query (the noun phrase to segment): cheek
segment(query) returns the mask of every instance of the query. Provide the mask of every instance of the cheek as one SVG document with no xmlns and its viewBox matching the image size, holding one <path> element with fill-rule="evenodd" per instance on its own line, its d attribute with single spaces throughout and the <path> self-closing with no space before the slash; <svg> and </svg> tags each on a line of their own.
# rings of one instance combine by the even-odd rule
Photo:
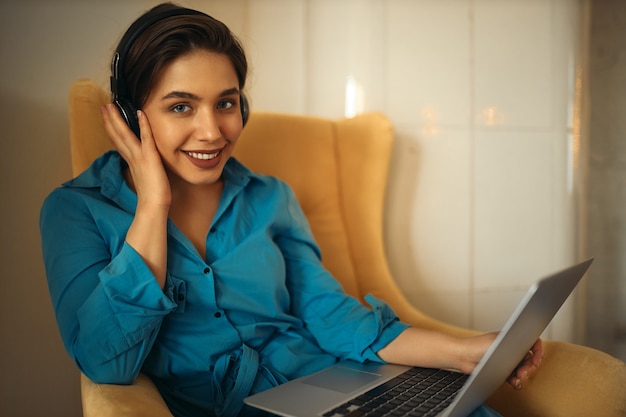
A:
<svg viewBox="0 0 626 417">
<path fill-rule="evenodd" d="M 164 135 L 163 134 L 165 129 L 163 124 L 161 118 L 148 108 L 144 108 L 144 113 L 148 122 L 151 134 L 154 140 L 158 143 Z"/>
<path fill-rule="evenodd" d="M 171 135 L 166 131 L 157 128 L 153 132 L 153 136 L 156 147 L 160 154 L 163 155 L 168 149 L 172 147 Z"/>
<path fill-rule="evenodd" d="M 223 125 L 222 129 L 222 133 L 224 137 L 232 143 L 236 143 L 243 129 L 242 122 L 241 124 L 241 119 L 233 118 Z"/>
<path fill-rule="evenodd" d="M 177 146 L 178 141 L 181 133 L 181 129 L 174 126 L 170 123 L 165 123 L 158 119 L 151 122 L 151 133 L 157 148 L 162 153 L 167 149 Z"/>
</svg>

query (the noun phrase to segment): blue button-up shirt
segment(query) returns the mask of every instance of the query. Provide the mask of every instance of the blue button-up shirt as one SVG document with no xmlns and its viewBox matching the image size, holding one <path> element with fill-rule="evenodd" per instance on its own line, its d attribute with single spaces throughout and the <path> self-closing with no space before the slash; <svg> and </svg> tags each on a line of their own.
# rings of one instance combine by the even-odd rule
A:
<svg viewBox="0 0 626 417">
<path fill-rule="evenodd" d="M 321 265 L 320 253 L 304 216 L 290 188 L 278 179 L 253 173 L 231 157 L 223 172 L 224 191 L 206 242 L 206 260 L 202 258 L 186 236 L 170 221 L 168 225 L 168 257 L 165 289 L 161 289 L 150 270 L 136 251 L 124 241 L 134 215 L 137 197 L 122 178 L 125 163 L 117 152 L 113 151 L 102 156 L 83 174 L 52 192 L 44 202 L 40 221 L 44 259 L 51 297 L 65 348 L 83 373 L 96 382 L 129 384 L 142 372 L 152 377 L 173 412 L 180 415 L 242 415 L 243 397 L 320 369 L 340 359 L 381 361 L 376 353 L 406 328 L 386 305 L 372 297 L 367 297 L 371 310 L 343 292 L 341 286 Z"/>
</svg>

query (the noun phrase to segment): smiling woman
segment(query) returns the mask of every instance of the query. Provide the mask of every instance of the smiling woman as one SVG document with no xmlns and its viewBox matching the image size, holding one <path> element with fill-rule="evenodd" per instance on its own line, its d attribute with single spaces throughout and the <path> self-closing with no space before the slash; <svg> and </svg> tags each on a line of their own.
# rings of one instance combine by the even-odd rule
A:
<svg viewBox="0 0 626 417">
<path fill-rule="evenodd" d="M 494 333 L 462 338 L 403 324 L 385 302 L 366 295 L 372 310 L 345 293 L 333 276 L 322 266 L 320 252 L 302 210 L 289 186 L 276 178 L 254 173 L 231 156 L 248 115 L 243 93 L 247 67 L 244 52 L 227 27 L 206 14 L 167 3 L 153 8 L 133 23 L 121 41 L 113 60 L 112 90 L 114 102 L 101 108 L 104 127 L 116 149 L 101 156 L 81 175 L 49 194 L 41 210 L 42 245 L 50 291 L 62 338 L 71 357 L 83 374 L 98 383 L 130 384 L 142 373 L 151 377 L 174 416 L 250 416 L 264 414 L 243 404 L 244 397 L 317 370 L 343 359 L 448 368 L 470 374 L 495 337 Z M 534 371 L 542 359 L 542 346 L 539 342 L 509 381 L 517 389 Z M 483 406 L 479 415 L 495 415 Z"/>
</svg>

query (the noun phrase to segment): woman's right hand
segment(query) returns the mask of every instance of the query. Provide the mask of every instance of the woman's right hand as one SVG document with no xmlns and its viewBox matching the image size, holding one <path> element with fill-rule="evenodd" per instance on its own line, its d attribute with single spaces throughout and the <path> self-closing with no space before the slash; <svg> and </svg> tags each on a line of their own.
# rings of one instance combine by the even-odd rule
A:
<svg viewBox="0 0 626 417">
<path fill-rule="evenodd" d="M 102 115 L 105 129 L 109 137 L 129 167 L 130 175 L 128 179 L 138 196 L 138 204 L 152 204 L 168 208 L 171 203 L 171 192 L 169 182 L 147 118 L 142 111 L 137 111 L 141 136 L 141 141 L 135 135 L 123 119 L 114 104 L 110 103 L 102 107 Z"/>
<path fill-rule="evenodd" d="M 126 241 L 136 252 L 140 254 L 154 275 L 161 288 L 165 286 L 167 250 L 167 221 L 172 197 L 170 184 L 154 139 L 148 120 L 143 112 L 139 111 L 138 116 L 141 135 L 141 142 L 134 134 L 112 103 L 102 107 L 102 114 L 104 125 L 108 135 L 129 167 L 130 175 L 127 179 L 137 194 L 138 198 L 134 219 L 126 234 Z"/>
</svg>

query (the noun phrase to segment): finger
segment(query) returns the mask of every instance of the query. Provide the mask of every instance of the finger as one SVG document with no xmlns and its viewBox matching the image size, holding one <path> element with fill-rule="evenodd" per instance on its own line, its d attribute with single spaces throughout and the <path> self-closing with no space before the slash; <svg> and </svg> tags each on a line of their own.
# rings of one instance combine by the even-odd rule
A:
<svg viewBox="0 0 626 417">
<path fill-rule="evenodd" d="M 507 383 L 508 383 L 516 390 L 520 390 L 524 387 L 523 386 L 522 380 L 514 376 L 512 376 L 507 379 Z"/>
<path fill-rule="evenodd" d="M 532 351 L 529 351 L 524 359 L 520 364 L 516 370 L 516 374 L 519 378 L 526 379 L 529 375 L 536 367 L 534 360 L 534 355 Z"/>
<path fill-rule="evenodd" d="M 541 339 L 538 339 L 530 350 L 533 352 L 532 360 L 534 364 L 538 367 L 542 362 L 544 357 L 544 353 L 543 344 Z"/>
<path fill-rule="evenodd" d="M 542 339 L 538 339 L 531 348 L 528 352 L 523 362 L 524 364 L 528 364 L 537 367 L 542 363 L 544 354 Z"/>
<path fill-rule="evenodd" d="M 517 367 L 512 376 L 522 381 L 522 382 L 527 380 L 536 372 L 538 368 L 541 363 L 542 359 L 541 355 L 536 353 L 530 350 L 523 362 Z"/>
<path fill-rule="evenodd" d="M 148 144 L 150 145 L 154 145 L 154 139 L 149 121 L 144 112 L 139 109 L 136 114 L 139 124 L 141 139 L 142 143 Z"/>
<path fill-rule="evenodd" d="M 149 126 L 146 126 L 146 120 L 145 115 L 141 110 L 137 110 L 136 112 L 136 116 L 138 121 L 139 127 L 139 132 L 142 142 L 150 136 L 147 131 L 149 128 Z"/>
<path fill-rule="evenodd" d="M 543 359 L 543 346 L 540 339 L 535 342 L 535 343 L 518 366 L 512 373 L 506 381 L 515 389 L 518 390 L 522 389 L 524 382 L 529 379 L 532 374 L 537 370 Z"/>
<path fill-rule="evenodd" d="M 524 359 L 519 365 L 514 372 L 515 376 L 523 381 L 527 380 L 538 368 L 542 361 L 542 350 L 536 350 L 534 345 L 533 349 L 529 350 Z"/>
</svg>

